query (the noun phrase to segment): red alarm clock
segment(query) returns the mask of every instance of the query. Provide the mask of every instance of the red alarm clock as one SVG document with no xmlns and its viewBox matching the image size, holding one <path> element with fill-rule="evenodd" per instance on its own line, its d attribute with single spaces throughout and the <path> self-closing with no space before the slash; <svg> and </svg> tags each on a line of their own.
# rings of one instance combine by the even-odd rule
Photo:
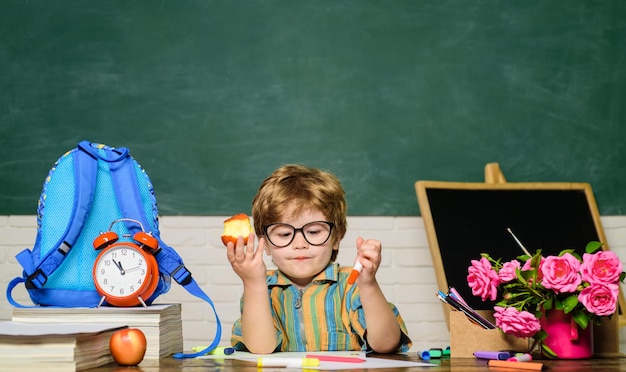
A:
<svg viewBox="0 0 626 372">
<path fill-rule="evenodd" d="M 149 233 L 146 233 L 139 221 L 122 218 L 112 222 L 107 232 L 102 233 L 94 240 L 93 245 L 96 250 L 102 250 L 98 255 L 93 266 L 93 278 L 97 292 L 102 296 L 101 303 L 105 301 L 110 305 L 124 307 L 135 306 L 141 304 L 146 307 L 145 300 L 153 294 L 157 287 L 159 276 L 158 264 L 153 254 L 158 248 L 158 240 Z M 131 221 L 137 223 L 143 230 L 134 234 L 132 241 L 118 242 L 119 236 L 111 230 L 114 224 L 122 221 Z"/>
</svg>

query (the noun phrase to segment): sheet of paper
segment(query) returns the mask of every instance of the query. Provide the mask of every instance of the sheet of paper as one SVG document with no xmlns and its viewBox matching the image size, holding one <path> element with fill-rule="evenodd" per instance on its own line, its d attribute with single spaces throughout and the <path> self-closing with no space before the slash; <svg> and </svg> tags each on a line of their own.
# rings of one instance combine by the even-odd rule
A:
<svg viewBox="0 0 626 372">
<path fill-rule="evenodd" d="M 237 359 L 252 362 L 256 362 L 258 358 L 262 357 L 283 358 L 303 358 L 310 354 L 328 355 L 337 356 L 354 356 L 366 359 L 364 363 L 354 363 L 332 362 L 321 361 L 319 366 L 306 367 L 306 369 L 319 370 L 332 370 L 380 368 L 395 368 L 421 366 L 427 367 L 437 365 L 429 363 L 398 360 L 370 357 L 365 357 L 365 352 L 353 351 L 336 351 L 314 352 L 282 352 L 274 353 L 269 355 L 265 354 L 255 354 L 247 352 L 237 351 L 230 355 L 209 355 L 198 357 L 209 359 Z M 286 371 L 283 367 L 280 371 Z"/>
<path fill-rule="evenodd" d="M 328 370 L 332 370 L 353 369 L 357 368 L 361 369 L 378 368 L 395 368 L 421 366 L 435 366 L 435 364 L 426 363 L 379 358 L 368 357 L 364 363 L 357 364 L 353 363 L 325 362 L 320 362 L 320 366 L 314 367 L 307 367 L 307 369 Z"/>
</svg>

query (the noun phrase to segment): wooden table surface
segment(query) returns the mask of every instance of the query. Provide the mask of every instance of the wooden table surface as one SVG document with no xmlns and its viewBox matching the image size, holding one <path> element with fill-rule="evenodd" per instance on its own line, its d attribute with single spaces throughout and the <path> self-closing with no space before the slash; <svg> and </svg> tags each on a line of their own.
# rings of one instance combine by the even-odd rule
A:
<svg viewBox="0 0 626 372">
<path fill-rule="evenodd" d="M 97 372 L 151 372 L 217 370 L 225 372 L 230 371 L 238 371 L 249 372 L 258 371 L 257 367 L 252 363 L 239 360 L 229 359 L 222 360 L 216 359 L 188 359 L 180 360 L 170 357 L 157 360 L 145 360 L 137 367 L 122 367 L 112 364 L 88 371 Z M 356 368 L 343 371 L 377 371 L 381 372 L 400 371 L 430 371 L 434 372 L 447 371 L 461 372 L 466 371 L 498 371 L 503 372 L 524 371 L 519 369 L 499 368 L 488 368 L 487 361 L 473 358 L 445 358 L 443 359 L 431 359 L 430 363 L 437 364 L 433 367 L 387 368 L 364 369 Z M 566 371 L 570 372 L 599 371 L 611 372 L 626 371 L 626 357 L 580 360 L 541 360 L 548 371 Z M 375 357 L 422 362 L 414 352 L 408 355 L 371 355 Z M 300 370 L 300 369 L 271 368 L 275 371 Z"/>
</svg>

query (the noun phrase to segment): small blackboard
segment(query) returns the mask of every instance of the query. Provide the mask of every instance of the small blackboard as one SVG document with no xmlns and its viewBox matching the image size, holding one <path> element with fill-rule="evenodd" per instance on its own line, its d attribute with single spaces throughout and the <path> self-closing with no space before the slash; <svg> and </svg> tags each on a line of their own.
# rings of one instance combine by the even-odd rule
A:
<svg viewBox="0 0 626 372">
<path fill-rule="evenodd" d="M 557 254 L 564 249 L 573 249 L 582 256 L 589 241 L 599 241 L 604 243 L 604 250 L 609 248 L 601 223 L 599 214 L 590 183 L 514 183 L 502 182 L 503 176 L 499 182 L 485 183 L 419 181 L 415 183 L 418 201 L 428 238 L 439 290 L 446 292 L 450 286 L 455 287 L 464 299 L 476 310 L 493 310 L 494 302 L 483 302 L 479 297 L 473 296 L 467 282 L 467 275 L 471 260 L 479 260 L 481 253 L 488 253 L 495 259 L 511 260 L 524 253 L 507 228 L 511 230 L 531 254 L 541 248 L 544 255 Z M 620 319 L 624 308 L 624 297 L 620 290 Z"/>
</svg>

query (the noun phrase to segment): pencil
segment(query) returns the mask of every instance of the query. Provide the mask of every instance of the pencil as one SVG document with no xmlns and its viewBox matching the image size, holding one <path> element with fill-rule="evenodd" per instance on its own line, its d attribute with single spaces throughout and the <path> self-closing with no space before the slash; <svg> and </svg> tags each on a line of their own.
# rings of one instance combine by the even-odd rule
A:
<svg viewBox="0 0 626 372">
<path fill-rule="evenodd" d="M 533 370 L 540 371 L 543 369 L 543 364 L 535 362 L 519 362 L 499 360 L 489 360 L 488 365 L 490 367 L 499 367 L 515 369 L 529 370 Z"/>
</svg>

